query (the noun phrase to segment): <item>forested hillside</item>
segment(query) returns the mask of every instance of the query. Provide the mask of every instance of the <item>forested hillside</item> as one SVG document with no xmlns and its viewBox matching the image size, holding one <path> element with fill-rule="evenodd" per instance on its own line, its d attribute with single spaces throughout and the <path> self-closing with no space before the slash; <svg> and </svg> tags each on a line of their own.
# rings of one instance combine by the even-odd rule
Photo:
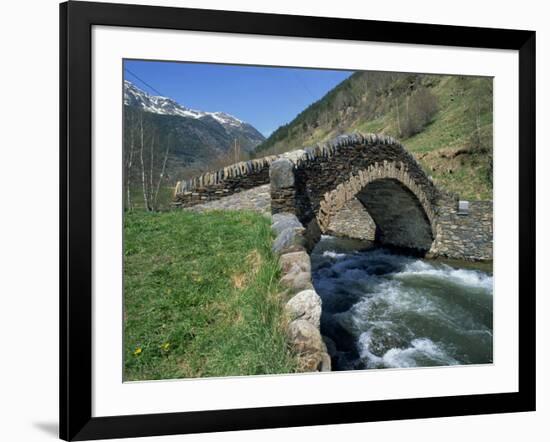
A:
<svg viewBox="0 0 550 442">
<path fill-rule="evenodd" d="M 299 114 L 294 120 L 278 129 L 256 149 L 256 156 L 282 152 L 308 146 L 341 134 L 355 131 L 380 133 L 390 135 L 398 139 L 413 153 L 436 183 L 469 199 L 492 199 L 492 78 L 375 72 L 357 72 Z"/>
</svg>

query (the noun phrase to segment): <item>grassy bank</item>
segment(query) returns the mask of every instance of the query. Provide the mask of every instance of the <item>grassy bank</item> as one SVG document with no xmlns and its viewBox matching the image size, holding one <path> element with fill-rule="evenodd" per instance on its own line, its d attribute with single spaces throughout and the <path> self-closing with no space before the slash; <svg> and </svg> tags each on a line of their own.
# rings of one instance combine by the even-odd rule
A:
<svg viewBox="0 0 550 442">
<path fill-rule="evenodd" d="M 151 213 L 138 211 L 127 213 L 125 219 L 125 380 L 136 380 L 215 376 L 252 375 L 294 372 L 297 363 L 285 345 L 283 301 L 279 296 L 277 260 L 270 253 L 271 240 L 270 221 L 261 215 L 245 212 L 219 212 L 203 214 L 181 212 Z"/>
</svg>

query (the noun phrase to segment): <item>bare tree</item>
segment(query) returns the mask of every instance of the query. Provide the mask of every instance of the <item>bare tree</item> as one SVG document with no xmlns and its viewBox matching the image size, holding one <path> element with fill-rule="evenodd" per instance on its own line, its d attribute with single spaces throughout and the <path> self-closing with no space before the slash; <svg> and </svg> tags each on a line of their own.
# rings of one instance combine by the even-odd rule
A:
<svg viewBox="0 0 550 442">
<path fill-rule="evenodd" d="M 170 161 L 170 152 L 173 141 L 170 135 L 161 133 L 156 130 L 152 116 L 140 110 L 126 109 L 124 133 L 124 139 L 125 153 L 124 157 L 125 189 L 125 198 L 127 209 L 132 210 L 141 205 L 145 210 L 150 211 L 158 210 L 161 204 L 162 189 L 165 184 Z M 142 204 L 136 204 L 135 197 L 136 191 L 141 192 Z"/>
<path fill-rule="evenodd" d="M 152 202 L 151 199 L 152 193 L 154 188 L 153 181 L 153 176 L 154 162 L 155 140 L 155 134 L 154 131 L 151 135 L 150 153 L 149 170 L 149 185 L 148 189 L 149 195 L 149 201 Z M 154 209 L 153 208 L 152 206 L 150 210 Z"/>
<path fill-rule="evenodd" d="M 125 140 L 127 141 L 125 144 L 125 166 L 124 170 L 125 176 L 126 205 L 128 210 L 132 210 L 133 206 L 131 192 L 132 183 L 133 161 L 135 149 L 135 115 L 131 114 L 125 124 Z"/>
<path fill-rule="evenodd" d="M 144 149 L 145 145 L 144 138 L 143 117 L 143 113 L 140 116 L 140 151 L 141 173 L 141 180 L 144 202 L 144 206 L 146 210 L 150 210 L 148 199 L 148 194 L 146 180 L 146 176 L 144 158 Z"/>
<path fill-rule="evenodd" d="M 162 168 L 159 175 L 157 183 L 156 190 L 154 195 L 153 204 L 155 208 L 158 208 L 158 197 L 161 186 L 164 176 L 170 148 L 170 144 L 168 141 L 166 144 L 166 148 L 163 161 L 162 164 Z"/>
</svg>

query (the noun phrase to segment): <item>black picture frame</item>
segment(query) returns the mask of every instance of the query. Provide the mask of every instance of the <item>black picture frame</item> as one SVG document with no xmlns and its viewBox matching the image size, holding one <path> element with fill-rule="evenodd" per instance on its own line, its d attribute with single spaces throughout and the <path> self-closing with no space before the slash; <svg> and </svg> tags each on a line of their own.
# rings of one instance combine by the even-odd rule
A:
<svg viewBox="0 0 550 442">
<path fill-rule="evenodd" d="M 60 5 L 60 435 L 64 440 L 81 440 L 315 425 L 512 412 L 535 410 L 535 31 L 466 27 L 268 14 L 83 2 L 68 2 Z M 519 54 L 519 270 L 519 392 L 505 393 L 273 407 L 122 416 L 92 417 L 92 140 L 91 29 L 95 25 L 184 30 L 316 38 L 516 50 Z"/>
</svg>

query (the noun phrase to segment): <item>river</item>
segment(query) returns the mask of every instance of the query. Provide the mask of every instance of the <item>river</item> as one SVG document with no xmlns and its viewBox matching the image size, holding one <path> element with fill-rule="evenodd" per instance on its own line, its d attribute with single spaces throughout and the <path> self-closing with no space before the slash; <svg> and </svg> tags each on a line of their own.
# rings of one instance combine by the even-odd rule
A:
<svg viewBox="0 0 550 442">
<path fill-rule="evenodd" d="M 321 328 L 333 359 L 333 370 L 345 370 L 481 364 L 492 363 L 493 333 L 493 287 L 492 266 L 460 262 L 443 262 L 396 254 L 368 243 L 323 236 L 312 253 L 312 265 L 314 285 L 323 302 Z"/>
</svg>

